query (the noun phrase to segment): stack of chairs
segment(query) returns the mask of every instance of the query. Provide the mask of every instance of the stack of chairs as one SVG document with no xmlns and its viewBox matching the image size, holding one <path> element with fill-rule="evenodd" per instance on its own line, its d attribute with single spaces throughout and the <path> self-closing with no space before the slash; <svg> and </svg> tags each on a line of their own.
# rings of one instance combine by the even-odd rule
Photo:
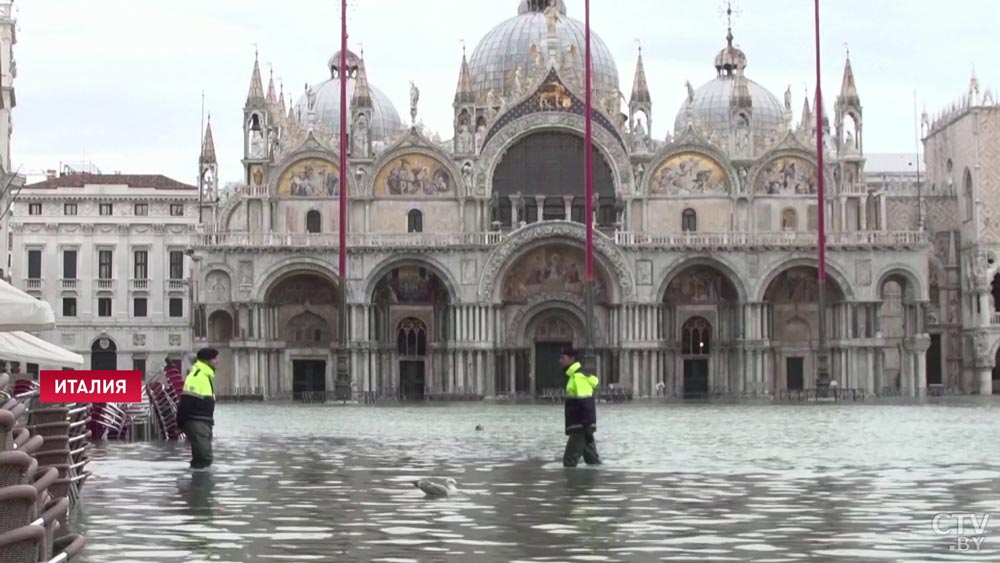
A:
<svg viewBox="0 0 1000 563">
<path fill-rule="evenodd" d="M 126 432 L 126 424 L 127 416 L 121 406 L 115 403 L 92 403 L 90 409 L 89 430 L 94 440 L 113 440 L 122 439 Z"/>
<path fill-rule="evenodd" d="M 80 489 L 91 473 L 85 469 L 89 459 L 90 439 L 92 435 L 87 427 L 87 416 L 90 409 L 88 405 L 69 404 L 47 404 L 43 407 L 32 409 L 29 414 L 27 427 L 31 433 L 44 438 L 44 444 L 35 455 L 40 467 L 52 467 L 58 470 L 58 479 L 52 489 L 56 495 L 67 497 L 73 506 L 79 498 Z"/>
<path fill-rule="evenodd" d="M 178 440 L 181 433 L 176 420 L 176 416 L 179 394 L 171 380 L 165 376 L 164 378 L 156 378 L 147 385 L 147 391 L 153 407 L 154 417 L 161 431 L 167 440 Z"/>
<path fill-rule="evenodd" d="M 82 552 L 85 542 L 82 536 L 68 533 L 67 516 L 72 501 L 60 492 L 61 469 L 46 463 L 51 452 L 65 450 L 72 457 L 69 447 L 71 409 L 67 409 L 64 441 L 55 437 L 50 440 L 39 434 L 33 436 L 27 424 L 35 413 L 29 413 L 27 406 L 38 394 L 33 391 L 20 395 L 7 392 L 7 374 L 0 374 L 0 560 L 4 563 L 61 563 L 74 560 Z M 43 414 L 43 419 L 51 419 L 55 414 Z"/>
</svg>

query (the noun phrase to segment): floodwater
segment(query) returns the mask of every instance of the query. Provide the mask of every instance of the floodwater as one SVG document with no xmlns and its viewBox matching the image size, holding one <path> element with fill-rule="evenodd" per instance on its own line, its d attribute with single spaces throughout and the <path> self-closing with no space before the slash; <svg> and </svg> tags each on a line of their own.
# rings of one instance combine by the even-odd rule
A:
<svg viewBox="0 0 1000 563">
<path fill-rule="evenodd" d="M 186 469 L 186 444 L 109 443 L 98 446 L 73 528 L 88 538 L 84 562 L 238 561 L 758 561 L 779 562 L 1000 561 L 1000 401 L 952 399 L 920 404 L 686 405 L 611 405 L 599 407 L 598 446 L 606 464 L 599 469 L 563 469 L 559 461 L 564 443 L 561 407 L 454 404 L 436 406 L 348 407 L 276 405 L 221 405 L 217 412 L 214 472 L 193 477 Z M 964 536 L 986 536 L 978 553 L 956 551 L 958 513 L 986 514 L 996 513 L 979 534 L 966 519 Z M 444 500 L 427 500 L 410 482 L 424 476 L 454 477 L 462 494 Z M 933 521 L 938 513 L 951 513 L 952 519 Z"/>
</svg>

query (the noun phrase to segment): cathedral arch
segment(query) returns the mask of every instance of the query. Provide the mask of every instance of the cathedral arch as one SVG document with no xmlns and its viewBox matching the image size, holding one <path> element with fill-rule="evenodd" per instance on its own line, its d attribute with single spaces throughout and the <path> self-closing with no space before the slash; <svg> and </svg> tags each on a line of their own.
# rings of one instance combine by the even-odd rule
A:
<svg viewBox="0 0 1000 563">
<path fill-rule="evenodd" d="M 336 289 L 338 285 L 339 275 L 333 265 L 326 261 L 311 257 L 303 256 L 292 256 L 274 264 L 263 272 L 256 283 L 255 297 L 258 302 L 265 302 L 268 295 L 279 281 L 292 275 L 313 274 L 325 280 Z M 350 285 L 346 287 L 348 300 L 351 298 Z"/>
<path fill-rule="evenodd" d="M 733 267 L 721 260 L 712 258 L 695 258 L 688 260 L 681 261 L 668 271 L 661 283 L 657 293 L 661 302 L 669 302 L 672 284 L 676 290 L 682 277 L 701 272 L 705 275 L 711 274 L 719 280 L 708 284 L 717 288 L 713 294 L 722 297 L 721 301 L 733 303 L 747 301 L 747 289 Z"/>
<path fill-rule="evenodd" d="M 365 195 L 373 195 L 377 198 L 454 198 L 465 194 L 465 188 L 462 184 L 462 174 L 453 161 L 453 157 L 435 145 L 416 130 L 412 130 L 394 144 L 386 149 L 373 164 L 371 174 L 367 175 L 362 191 Z M 414 173 L 413 179 L 407 176 L 402 172 Z M 415 172 L 421 172 L 421 177 L 417 178 Z"/>
<path fill-rule="evenodd" d="M 405 268 L 425 269 L 441 283 L 440 289 L 445 290 L 442 296 L 446 303 L 459 303 L 460 298 L 459 286 L 448 268 L 436 260 L 425 256 L 409 255 L 397 255 L 386 259 L 374 268 L 369 275 L 365 284 L 365 295 L 369 302 L 375 302 L 379 288 L 393 272 Z"/>
<path fill-rule="evenodd" d="M 504 281 L 511 267 L 534 249 L 554 244 L 566 245 L 583 252 L 582 248 L 586 237 L 585 226 L 576 223 L 559 221 L 544 223 L 535 223 L 520 229 L 504 239 L 489 255 L 480 276 L 478 299 L 484 302 L 500 303 L 503 299 Z M 595 264 L 597 270 L 605 272 L 608 279 L 607 291 L 609 302 L 627 302 L 636 300 L 636 294 L 634 274 L 623 253 L 606 235 L 596 232 L 594 236 Z"/>
<path fill-rule="evenodd" d="M 708 195 L 727 195 L 736 191 L 732 187 L 738 185 L 736 176 L 730 167 L 724 164 L 727 160 L 722 154 L 714 150 L 688 143 L 680 146 L 672 146 L 664 153 L 656 159 L 643 179 L 642 192 L 654 196 L 680 196 L 684 197 Z"/>
<path fill-rule="evenodd" d="M 751 169 L 750 176 L 752 180 L 753 192 L 755 196 L 816 196 L 818 189 L 818 177 L 815 156 L 804 151 L 796 149 L 786 149 L 773 152 L 767 155 Z M 828 175 L 823 179 L 830 185 L 830 179 Z"/>
<path fill-rule="evenodd" d="M 879 275 L 876 287 L 881 299 L 884 285 L 890 281 L 898 283 L 903 292 L 903 296 L 906 301 L 919 301 L 923 299 L 924 293 L 923 287 L 920 276 L 912 271 L 909 267 L 897 264 L 889 266 Z"/>
<path fill-rule="evenodd" d="M 789 270 L 797 267 L 806 268 L 814 273 L 814 278 L 818 278 L 816 271 L 818 261 L 813 258 L 794 258 L 796 259 L 785 260 L 769 268 L 766 276 L 762 278 L 756 291 L 757 301 L 762 302 L 767 300 L 767 293 L 777 278 Z M 855 299 L 853 289 L 841 268 L 832 261 L 828 261 L 826 270 L 828 292 L 833 285 L 841 295 L 840 299 L 850 301 Z"/>
</svg>

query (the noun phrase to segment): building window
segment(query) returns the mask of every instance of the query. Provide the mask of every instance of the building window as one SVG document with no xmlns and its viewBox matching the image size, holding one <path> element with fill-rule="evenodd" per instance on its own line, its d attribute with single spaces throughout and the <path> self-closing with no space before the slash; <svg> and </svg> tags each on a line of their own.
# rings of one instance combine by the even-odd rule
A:
<svg viewBox="0 0 1000 563">
<path fill-rule="evenodd" d="M 183 317 L 183 298 L 170 298 L 169 303 L 169 317 L 176 318 Z"/>
<path fill-rule="evenodd" d="M 29 215 L 36 216 L 42 214 L 42 203 L 29 203 Z"/>
<path fill-rule="evenodd" d="M 423 321 L 415 318 L 407 318 L 401 321 L 397 329 L 397 351 L 400 356 L 407 357 L 421 357 L 426 355 L 427 329 Z"/>
<path fill-rule="evenodd" d="M 77 317 L 77 302 L 76 298 L 69 297 L 65 297 L 62 301 L 62 315 L 65 317 Z"/>
<path fill-rule="evenodd" d="M 99 250 L 99 279 L 106 280 L 112 279 L 112 270 L 113 252 L 110 250 Z"/>
<path fill-rule="evenodd" d="M 113 204 L 109 203 L 100 203 L 99 206 L 99 214 L 102 216 L 109 216 L 113 215 Z"/>
<path fill-rule="evenodd" d="M 76 216 L 78 212 L 77 203 L 65 203 L 64 206 L 64 215 L 69 216 Z"/>
<path fill-rule="evenodd" d="M 781 220 L 781 225 L 782 231 L 789 232 L 797 230 L 797 215 L 795 210 L 790 208 L 782 211 Z"/>
<path fill-rule="evenodd" d="M 322 233 L 321 215 L 319 211 L 311 210 L 306 214 L 306 233 Z"/>
<path fill-rule="evenodd" d="M 148 216 L 148 204 L 142 203 L 138 203 L 134 205 L 134 214 L 137 216 Z"/>
<path fill-rule="evenodd" d="M 112 317 L 112 302 L 111 298 L 103 297 L 98 299 L 98 317 Z"/>
<path fill-rule="evenodd" d="M 28 251 L 28 279 L 36 280 L 41 278 L 42 252 L 41 250 L 36 249 Z"/>
<path fill-rule="evenodd" d="M 142 376 L 144 382 L 146 378 L 146 358 L 133 358 L 132 365 L 133 371 L 140 371 Z"/>
<path fill-rule="evenodd" d="M 73 280 L 77 279 L 77 250 L 63 250 L 63 279 Z"/>
<path fill-rule="evenodd" d="M 184 204 L 170 204 L 170 215 L 176 217 L 184 215 Z"/>
<path fill-rule="evenodd" d="M 973 220 L 975 204 L 974 196 L 973 181 L 971 172 L 966 168 L 963 181 L 964 187 L 965 209 L 966 220 L 969 221 Z"/>
<path fill-rule="evenodd" d="M 178 280 L 183 279 L 183 257 L 183 251 L 170 251 L 169 256 L 169 279 L 174 280 Z"/>
<path fill-rule="evenodd" d="M 133 303 L 133 313 L 134 317 L 147 317 L 148 313 L 148 302 L 146 298 L 134 298 Z"/>
<path fill-rule="evenodd" d="M 682 232 L 697 232 L 697 216 L 695 211 L 689 208 L 684 210 L 682 214 Z"/>
<path fill-rule="evenodd" d="M 422 211 L 415 209 L 408 211 L 407 231 L 411 233 L 421 233 L 423 229 L 422 224 Z"/>
<path fill-rule="evenodd" d="M 148 251 L 144 250 L 136 250 L 134 253 L 134 279 L 140 280 L 144 280 L 148 279 Z"/>
</svg>

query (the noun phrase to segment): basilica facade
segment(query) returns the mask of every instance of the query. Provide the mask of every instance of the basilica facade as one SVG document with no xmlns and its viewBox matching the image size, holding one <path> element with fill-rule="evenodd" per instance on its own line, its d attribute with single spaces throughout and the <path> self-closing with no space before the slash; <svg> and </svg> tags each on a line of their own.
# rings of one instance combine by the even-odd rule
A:
<svg viewBox="0 0 1000 563">
<path fill-rule="evenodd" d="M 346 397 L 447 395 L 496 399 L 543 395 L 565 384 L 557 362 L 560 349 L 585 343 L 583 25 L 560 3 L 522 0 L 516 14 L 497 25 L 459 65 L 452 139 L 444 142 L 415 124 L 421 99 L 412 84 L 410 114 L 403 116 L 369 78 L 378 74 L 353 52 L 347 55 L 349 110 L 348 170 L 339 169 L 340 53 L 328 60 L 329 80 L 308 86 L 301 99 L 291 104 L 263 81 L 256 61 L 244 110 L 244 182 L 220 191 L 210 124 L 200 161 L 204 223 L 192 246 L 196 343 L 220 348 L 219 394 L 278 398 L 318 392 Z M 777 96 L 750 78 L 748 54 L 736 47 L 731 29 L 714 58 L 706 52 L 705 76 L 675 111 L 673 131 L 665 140 L 650 137 L 654 109 L 640 51 L 630 92 L 623 94 L 616 63 L 600 39 L 593 37 L 595 258 L 597 281 L 593 321 L 598 375 L 636 397 L 709 395 L 772 396 L 816 386 L 818 335 L 817 232 L 819 175 L 826 180 L 827 253 L 826 319 L 832 377 L 843 387 L 871 394 L 918 395 L 937 388 L 989 393 L 990 372 L 963 362 L 962 338 L 970 338 L 967 318 L 951 316 L 950 301 L 963 299 L 963 288 L 938 253 L 963 256 L 959 239 L 931 234 L 924 221 L 899 221 L 894 214 L 922 204 L 908 193 L 875 186 L 866 170 L 863 108 L 849 59 L 831 113 L 807 97 L 794 120 L 792 92 Z M 343 286 L 337 269 L 340 190 L 347 190 L 347 272 Z M 816 112 L 822 112 L 825 165 L 817 167 Z M 340 314 L 347 315 L 342 345 Z"/>
</svg>

